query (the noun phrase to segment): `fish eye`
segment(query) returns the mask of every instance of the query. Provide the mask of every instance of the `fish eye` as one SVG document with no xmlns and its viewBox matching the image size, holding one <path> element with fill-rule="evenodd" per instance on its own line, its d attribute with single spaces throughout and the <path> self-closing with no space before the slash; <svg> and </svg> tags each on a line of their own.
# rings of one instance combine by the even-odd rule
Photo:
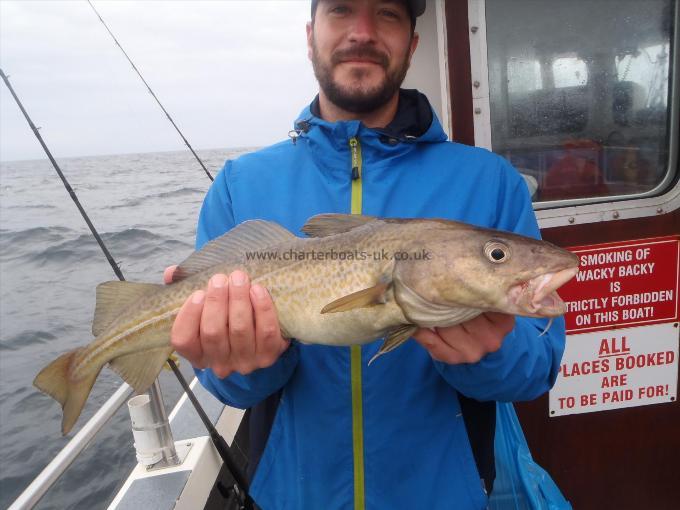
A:
<svg viewBox="0 0 680 510">
<path fill-rule="evenodd" d="M 485 255 L 490 262 L 495 263 L 503 263 L 507 261 L 510 257 L 511 253 L 509 246 L 500 241 L 494 240 L 486 243 L 484 250 Z"/>
</svg>

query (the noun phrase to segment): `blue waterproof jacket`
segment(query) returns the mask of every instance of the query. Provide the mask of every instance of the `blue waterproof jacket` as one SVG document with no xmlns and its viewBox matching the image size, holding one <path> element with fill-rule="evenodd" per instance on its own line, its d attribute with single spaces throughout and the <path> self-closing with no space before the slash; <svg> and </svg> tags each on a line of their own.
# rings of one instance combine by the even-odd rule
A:
<svg viewBox="0 0 680 510">
<path fill-rule="evenodd" d="M 505 339 L 501 349 L 472 364 L 449 365 L 435 360 L 412 339 L 367 367 L 383 340 L 362 346 L 353 357 L 351 348 L 293 344 L 274 365 L 246 376 L 235 374 L 221 380 L 210 370 L 197 371 L 200 381 L 222 402 L 240 408 L 250 408 L 278 390 L 283 390 L 265 449 L 251 484 L 251 494 L 262 509 L 485 509 L 487 501 L 473 458 L 456 391 L 478 400 L 516 401 L 533 399 L 547 391 L 554 383 L 564 346 L 564 324 L 557 319 L 547 334 L 539 336 L 546 325 L 545 320 L 517 318 L 515 329 Z M 245 220 L 257 218 L 275 221 L 299 236 L 307 218 L 323 212 L 350 213 L 354 165 L 355 193 L 361 192 L 363 213 L 376 216 L 448 218 L 537 237 L 539 233 L 524 179 L 502 158 L 485 150 L 449 142 L 425 98 L 414 91 L 401 91 L 398 117 L 388 130 L 367 129 L 360 121 L 327 122 L 312 113 L 315 103 L 303 112 L 296 123 L 298 137 L 227 162 L 207 194 L 199 219 L 197 247 Z M 357 142 L 353 163 L 351 139 Z"/>
</svg>

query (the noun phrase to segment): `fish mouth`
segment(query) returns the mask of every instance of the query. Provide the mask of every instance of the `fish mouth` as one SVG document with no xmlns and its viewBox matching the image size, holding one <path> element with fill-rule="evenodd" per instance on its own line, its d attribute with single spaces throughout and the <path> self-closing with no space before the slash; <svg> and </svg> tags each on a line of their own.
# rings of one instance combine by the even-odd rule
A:
<svg viewBox="0 0 680 510">
<path fill-rule="evenodd" d="M 566 305 L 556 292 L 558 288 L 573 278 L 578 273 L 578 267 L 573 267 L 554 272 L 546 273 L 515 286 L 510 289 L 510 300 L 517 308 L 517 312 L 521 315 L 532 317 L 555 317 L 563 315 L 566 311 Z"/>
</svg>

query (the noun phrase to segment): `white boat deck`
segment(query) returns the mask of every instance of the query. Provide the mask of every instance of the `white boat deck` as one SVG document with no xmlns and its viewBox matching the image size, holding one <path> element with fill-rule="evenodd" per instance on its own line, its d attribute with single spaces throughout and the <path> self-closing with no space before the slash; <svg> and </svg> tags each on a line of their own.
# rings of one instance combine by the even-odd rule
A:
<svg viewBox="0 0 680 510">
<path fill-rule="evenodd" d="M 138 463 L 120 490 L 109 506 L 109 510 L 135 510 L 142 508 L 153 510 L 176 509 L 196 510 L 205 506 L 223 463 L 212 443 L 206 429 L 187 397 L 183 395 L 171 413 L 169 418 L 177 452 L 182 461 L 179 465 L 149 470 Z M 231 446 L 245 411 L 225 406 L 206 390 L 194 379 L 190 385 L 206 414 L 227 442 Z"/>
</svg>

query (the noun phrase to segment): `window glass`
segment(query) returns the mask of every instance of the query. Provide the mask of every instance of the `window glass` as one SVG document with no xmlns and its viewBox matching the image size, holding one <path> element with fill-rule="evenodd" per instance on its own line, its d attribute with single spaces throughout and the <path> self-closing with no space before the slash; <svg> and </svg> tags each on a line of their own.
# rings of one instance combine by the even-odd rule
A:
<svg viewBox="0 0 680 510">
<path fill-rule="evenodd" d="M 542 85 L 541 68 L 540 64 L 537 60 L 533 59 L 512 58 L 507 62 L 508 90 L 509 94 L 520 94 L 527 93 L 541 89 Z"/>
<path fill-rule="evenodd" d="M 509 159 L 536 189 L 532 198 L 539 202 L 597 197 L 632 196 L 655 190 L 664 180 L 669 169 L 669 82 L 672 70 L 670 64 L 673 3 L 669 0 L 486 0 L 486 11 L 492 142 L 493 150 Z"/>
<path fill-rule="evenodd" d="M 552 72 L 554 79 L 555 88 L 560 88 L 574 86 L 586 85 L 587 81 L 587 67 L 585 62 L 577 57 L 565 57 L 561 58 L 557 58 L 553 61 L 552 68 Z"/>
</svg>

